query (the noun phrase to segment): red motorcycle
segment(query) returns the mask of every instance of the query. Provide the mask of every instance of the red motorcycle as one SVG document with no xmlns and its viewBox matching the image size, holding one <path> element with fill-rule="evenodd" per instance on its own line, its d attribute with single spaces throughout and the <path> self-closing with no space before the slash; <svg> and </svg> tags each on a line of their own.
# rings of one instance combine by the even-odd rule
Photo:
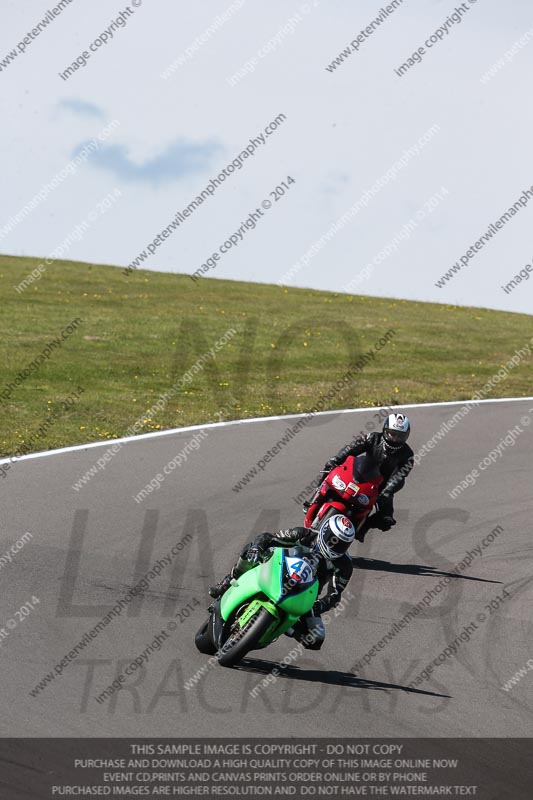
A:
<svg viewBox="0 0 533 800">
<path fill-rule="evenodd" d="M 333 515 L 341 513 L 349 518 L 355 526 L 356 533 L 360 531 L 377 500 L 380 486 L 384 479 L 380 472 L 378 467 L 366 453 L 355 457 L 351 455 L 340 465 L 329 472 L 315 494 L 305 517 L 305 527 L 317 529 L 324 520 Z"/>
</svg>

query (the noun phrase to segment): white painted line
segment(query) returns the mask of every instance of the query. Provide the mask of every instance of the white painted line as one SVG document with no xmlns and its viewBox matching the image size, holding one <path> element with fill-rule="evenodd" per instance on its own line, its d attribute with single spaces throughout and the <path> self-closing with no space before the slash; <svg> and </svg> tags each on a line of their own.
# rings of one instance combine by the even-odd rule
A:
<svg viewBox="0 0 533 800">
<path fill-rule="evenodd" d="M 114 439 L 97 442 L 71 446 L 25 455 L 16 459 L 16 464 L 20 461 L 99 447 L 110 447 L 116 444 L 124 444 L 152 438 L 156 438 L 191 431 L 228 426 L 302 418 L 309 412 L 300 412 L 302 413 L 234 420 L 212 423 L 208 423 Z M 410 404 L 394 406 L 399 411 L 403 409 L 464 405 L 471 403 L 478 405 L 490 403 L 519 402 L 533 401 L 533 396 L 523 397 L 487 399 L 476 401 L 468 400 Z M 331 410 L 318 412 L 313 416 L 319 416 L 335 414 L 358 413 L 369 413 L 381 407 L 378 406 L 360 408 Z M 10 461 L 10 457 L 0 459 L 0 465 Z"/>
</svg>

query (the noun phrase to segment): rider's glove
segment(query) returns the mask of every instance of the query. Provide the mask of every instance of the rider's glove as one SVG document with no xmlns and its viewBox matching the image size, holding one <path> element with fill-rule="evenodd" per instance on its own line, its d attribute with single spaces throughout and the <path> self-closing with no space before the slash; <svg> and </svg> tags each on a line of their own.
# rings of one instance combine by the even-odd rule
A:
<svg viewBox="0 0 533 800">
<path fill-rule="evenodd" d="M 265 551 L 270 545 L 274 537 L 270 533 L 265 533 L 258 536 L 252 543 L 249 549 L 246 557 L 250 564 L 256 564 L 261 558 Z"/>
<path fill-rule="evenodd" d="M 392 495 L 393 494 L 386 490 L 383 490 L 379 495 L 377 503 L 378 504 L 378 508 L 382 514 L 388 516 L 392 516 L 393 502 Z"/>
<path fill-rule="evenodd" d="M 300 536 L 300 543 L 304 546 L 309 547 L 313 544 L 316 537 L 316 531 L 310 528 L 304 528 L 303 531 L 304 531 Z"/>
<path fill-rule="evenodd" d="M 312 608 L 312 615 L 316 617 L 316 616 L 320 616 L 323 612 L 323 609 L 322 602 L 319 600 L 314 603 L 314 604 Z"/>
<path fill-rule="evenodd" d="M 271 544 L 274 537 L 269 533 L 264 533 L 256 537 L 252 543 L 252 547 L 260 550 L 264 550 L 268 548 Z"/>
<path fill-rule="evenodd" d="M 246 558 L 250 564 L 255 564 L 259 561 L 262 551 L 257 547 L 253 546 L 249 548 Z"/>
</svg>

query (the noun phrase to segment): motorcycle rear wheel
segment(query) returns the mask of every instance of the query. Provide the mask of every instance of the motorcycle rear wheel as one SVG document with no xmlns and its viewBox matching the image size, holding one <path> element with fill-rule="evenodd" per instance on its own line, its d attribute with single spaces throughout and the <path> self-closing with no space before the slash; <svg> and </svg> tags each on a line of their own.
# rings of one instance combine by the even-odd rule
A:
<svg viewBox="0 0 533 800">
<path fill-rule="evenodd" d="M 258 646 L 259 641 L 275 619 L 266 608 L 261 608 L 250 620 L 245 626 L 229 636 L 217 653 L 217 658 L 221 666 L 229 667 L 233 666 L 250 652 Z"/>
</svg>

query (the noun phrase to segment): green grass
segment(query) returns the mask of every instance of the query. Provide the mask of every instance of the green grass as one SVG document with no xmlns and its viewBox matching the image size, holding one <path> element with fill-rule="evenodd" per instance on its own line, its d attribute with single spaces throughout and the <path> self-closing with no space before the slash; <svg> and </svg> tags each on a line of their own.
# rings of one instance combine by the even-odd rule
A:
<svg viewBox="0 0 533 800">
<path fill-rule="evenodd" d="M 6 399 L 0 399 L 2 411 L 1 455 L 13 454 L 25 447 L 35 450 L 121 437 L 231 326 L 239 331 L 192 381 L 141 429 L 145 432 L 216 420 L 222 406 L 226 419 L 310 411 L 317 399 L 391 327 L 396 335 L 354 382 L 331 400 L 329 408 L 391 405 L 470 398 L 531 336 L 531 316 L 443 305 L 362 297 L 308 290 L 212 279 L 193 281 L 187 276 L 137 270 L 127 278 L 120 268 L 58 261 L 20 295 L 13 289 L 39 264 L 38 259 L 0 256 L 1 297 L 0 392 L 71 321 L 79 316 L 84 324 Z M 490 396 L 524 396 L 531 393 L 533 364 L 526 358 Z M 34 433 L 49 415 L 57 415 L 45 438 L 34 441 Z M 61 409 L 61 402 L 79 386 L 85 391 L 70 410 Z"/>
</svg>

